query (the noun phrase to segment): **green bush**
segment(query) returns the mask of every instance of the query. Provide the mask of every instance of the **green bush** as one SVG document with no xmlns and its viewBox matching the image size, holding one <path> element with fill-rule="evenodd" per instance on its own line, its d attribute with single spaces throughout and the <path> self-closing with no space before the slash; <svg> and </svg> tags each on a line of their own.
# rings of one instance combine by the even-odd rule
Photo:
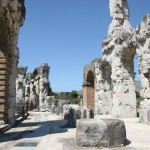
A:
<svg viewBox="0 0 150 150">
<path fill-rule="evenodd" d="M 80 102 L 80 98 L 79 100 L 77 91 L 73 90 L 74 91 L 71 91 L 69 95 L 70 103 L 73 104 L 79 104 Z"/>
<path fill-rule="evenodd" d="M 136 91 L 136 102 L 137 106 L 139 106 L 142 99 L 139 92 Z"/>
</svg>

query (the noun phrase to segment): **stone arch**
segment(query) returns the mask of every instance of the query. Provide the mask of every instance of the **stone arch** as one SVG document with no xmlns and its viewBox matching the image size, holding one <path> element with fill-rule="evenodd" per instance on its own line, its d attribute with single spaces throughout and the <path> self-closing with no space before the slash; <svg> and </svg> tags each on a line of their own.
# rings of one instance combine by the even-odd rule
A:
<svg viewBox="0 0 150 150">
<path fill-rule="evenodd" d="M 83 85 L 82 84 L 83 88 L 83 106 L 84 106 L 94 109 L 95 107 L 95 84 L 96 80 L 95 75 L 94 64 L 96 60 L 97 62 L 97 59 L 96 59 L 89 65 L 88 65 L 84 68 L 84 72 Z"/>
<path fill-rule="evenodd" d="M 92 108 L 94 109 L 94 105 L 95 93 L 95 87 L 94 83 L 95 83 L 94 79 L 95 81 L 94 76 L 94 72 L 91 70 L 90 69 L 87 73 L 85 81 L 83 85 L 83 105 L 87 107 Z"/>
<path fill-rule="evenodd" d="M 93 71 L 89 70 L 87 74 L 86 82 L 87 81 L 93 88 L 94 86 L 94 75 Z"/>
</svg>

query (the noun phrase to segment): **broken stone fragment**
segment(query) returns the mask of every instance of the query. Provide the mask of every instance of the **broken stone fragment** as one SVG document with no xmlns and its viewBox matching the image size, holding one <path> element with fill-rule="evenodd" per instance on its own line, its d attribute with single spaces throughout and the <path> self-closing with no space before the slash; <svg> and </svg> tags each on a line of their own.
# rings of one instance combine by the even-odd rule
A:
<svg viewBox="0 0 150 150">
<path fill-rule="evenodd" d="M 77 145 L 81 146 L 92 147 L 116 147 L 120 146 L 124 144 L 126 140 L 126 131 L 124 122 L 120 120 L 114 119 L 103 119 L 99 120 L 93 119 L 79 119 L 81 120 L 77 120 L 76 133 L 76 141 Z"/>
</svg>

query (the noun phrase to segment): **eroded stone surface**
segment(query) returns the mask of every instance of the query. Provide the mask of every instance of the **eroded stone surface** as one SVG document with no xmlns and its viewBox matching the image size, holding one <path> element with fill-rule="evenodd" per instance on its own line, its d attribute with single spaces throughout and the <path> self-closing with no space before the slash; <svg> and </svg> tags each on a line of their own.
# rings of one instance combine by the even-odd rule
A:
<svg viewBox="0 0 150 150">
<path fill-rule="evenodd" d="M 50 109 L 51 97 L 48 96 L 49 84 L 49 72 L 50 68 L 47 63 L 43 64 L 39 67 L 36 68 L 33 73 L 29 73 L 26 75 L 26 79 L 25 96 L 25 101 L 28 102 L 29 102 L 30 108 L 32 110 L 48 111 Z"/>
<path fill-rule="evenodd" d="M 18 36 L 20 26 L 22 26 L 25 18 L 25 13 L 24 0 L 1 0 L 0 3 L 0 25 L 1 23 L 0 30 L 0 58 L 1 56 L 0 63 L 0 74 L 1 72 L 0 78 L 5 75 L 5 79 L 1 79 L 0 86 L 4 86 L 3 92 L 1 93 L 5 93 L 0 95 L 2 102 L 0 105 L 2 114 L 0 116 L 0 120 L 7 121 L 12 124 L 14 124 L 15 120 L 16 97 L 16 91 L 15 87 L 17 70 L 17 65 L 19 57 L 19 49 L 17 48 Z"/>
<path fill-rule="evenodd" d="M 112 95 L 111 82 L 111 68 L 109 64 L 107 63 L 102 62 L 101 59 L 97 62 L 95 62 L 95 93 L 95 114 L 100 115 L 111 114 L 112 108 L 112 98 L 111 93 Z"/>
<path fill-rule="evenodd" d="M 112 81 L 113 91 L 112 95 L 113 99 L 112 115 L 115 117 L 135 117 L 136 115 L 136 97 L 135 93 L 134 74 L 134 66 L 133 61 L 135 54 L 135 48 L 131 43 L 132 35 L 132 31 L 128 18 L 129 17 L 127 1 L 123 0 L 114 0 L 112 1 L 110 0 L 110 10 L 112 18 L 112 22 L 109 28 L 109 32 L 108 36 L 104 39 L 103 44 L 103 53 L 104 55 L 102 59 L 110 64 L 112 71 L 111 77 Z"/>
<path fill-rule="evenodd" d="M 77 120 L 76 135 L 76 141 L 77 145 L 81 146 L 94 147 L 111 147 L 120 146 L 125 143 L 126 139 L 126 131 L 125 127 L 124 122 L 116 119 L 103 119 L 99 120 L 93 119 L 79 119 L 81 120 Z"/>
<path fill-rule="evenodd" d="M 139 73 L 141 78 L 141 92 L 140 94 L 142 98 L 142 102 L 140 104 L 140 122 L 142 122 L 150 124 L 150 15 L 146 15 L 142 20 L 141 24 L 134 29 L 132 41 L 135 47 L 137 52 L 138 58 Z"/>
<path fill-rule="evenodd" d="M 16 110 L 19 115 L 24 116 L 25 114 L 25 110 L 26 112 L 25 107 L 26 107 L 25 102 L 25 86 L 24 82 L 25 84 L 25 79 L 26 75 L 27 67 L 24 67 L 20 66 L 17 68 L 17 72 L 16 87 Z"/>
<path fill-rule="evenodd" d="M 87 107 L 87 108 L 95 110 L 95 114 L 110 114 L 111 112 L 112 107 L 111 88 L 111 77 L 110 79 L 111 73 L 111 67 L 107 64 L 102 63 L 102 60 L 100 59 L 96 59 L 92 61 L 91 64 L 87 65 L 84 69 L 83 89 L 83 106 Z"/>
<path fill-rule="evenodd" d="M 81 106 L 75 105 L 70 105 L 69 108 L 68 121 L 68 125 L 71 127 L 76 127 L 76 123 L 77 119 L 81 119 Z"/>
</svg>

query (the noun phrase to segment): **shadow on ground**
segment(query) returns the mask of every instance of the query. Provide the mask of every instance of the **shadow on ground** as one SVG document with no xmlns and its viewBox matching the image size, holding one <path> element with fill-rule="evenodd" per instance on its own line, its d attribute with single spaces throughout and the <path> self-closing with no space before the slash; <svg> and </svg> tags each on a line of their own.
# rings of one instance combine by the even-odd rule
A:
<svg viewBox="0 0 150 150">
<path fill-rule="evenodd" d="M 10 141 L 17 140 L 25 138 L 33 138 L 45 136 L 49 134 L 63 133 L 68 131 L 67 126 L 67 122 L 64 120 L 54 120 L 50 121 L 46 121 L 36 122 L 25 123 L 21 123 L 14 127 L 8 131 L 0 135 L 0 143 Z M 22 127 L 26 127 L 28 128 L 24 131 L 19 131 Z M 18 129 L 19 127 L 19 130 Z"/>
</svg>

